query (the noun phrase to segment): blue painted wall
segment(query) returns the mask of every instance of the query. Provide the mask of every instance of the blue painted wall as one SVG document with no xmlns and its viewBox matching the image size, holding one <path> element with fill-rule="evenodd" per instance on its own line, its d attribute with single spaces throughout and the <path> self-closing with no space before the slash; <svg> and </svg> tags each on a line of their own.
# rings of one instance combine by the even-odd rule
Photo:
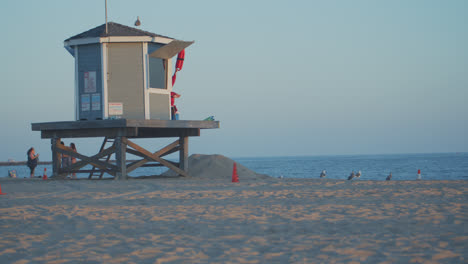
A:
<svg viewBox="0 0 468 264">
<path fill-rule="evenodd" d="M 79 102 L 79 120 L 94 120 L 103 118 L 103 111 L 102 98 L 103 94 L 102 81 L 101 49 L 101 44 L 97 43 L 95 44 L 82 45 L 78 46 L 78 80 L 79 94 L 78 98 Z M 85 93 L 85 82 L 84 77 L 86 72 L 95 72 L 96 78 L 96 91 L 91 93 Z M 83 95 L 87 98 L 89 98 L 89 110 L 83 109 L 83 99 L 84 101 Z M 95 99 L 99 98 L 99 110 L 96 109 L 98 105 L 94 104 L 93 108 L 93 97 Z"/>
</svg>

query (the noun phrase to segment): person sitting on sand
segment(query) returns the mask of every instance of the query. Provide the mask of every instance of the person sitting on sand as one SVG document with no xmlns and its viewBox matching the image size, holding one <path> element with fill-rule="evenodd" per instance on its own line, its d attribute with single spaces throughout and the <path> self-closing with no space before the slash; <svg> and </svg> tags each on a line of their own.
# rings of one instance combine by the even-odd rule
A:
<svg viewBox="0 0 468 264">
<path fill-rule="evenodd" d="M 8 176 L 11 178 L 16 178 L 17 177 L 16 172 L 16 170 L 8 170 Z"/>
<path fill-rule="evenodd" d="M 34 172 L 36 167 L 38 163 L 38 158 L 39 156 L 40 155 L 35 153 L 35 150 L 32 146 L 27 152 L 28 162 L 27 160 L 27 165 L 30 169 L 30 178 L 34 178 Z"/>
</svg>

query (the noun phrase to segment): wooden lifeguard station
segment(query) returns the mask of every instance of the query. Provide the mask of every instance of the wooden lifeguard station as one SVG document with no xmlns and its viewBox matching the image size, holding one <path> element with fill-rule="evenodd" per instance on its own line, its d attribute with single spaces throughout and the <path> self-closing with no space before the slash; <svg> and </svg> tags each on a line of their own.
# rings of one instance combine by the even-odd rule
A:
<svg viewBox="0 0 468 264">
<path fill-rule="evenodd" d="M 105 172 L 117 179 L 126 179 L 128 173 L 142 166 L 164 166 L 183 176 L 188 176 L 188 136 L 200 136 L 200 129 L 219 128 L 219 121 L 171 120 L 172 58 L 194 42 L 183 41 L 111 22 L 89 30 L 65 40 L 64 46 L 75 59 L 75 121 L 38 123 L 32 123 L 32 131 L 41 131 L 41 138 L 51 139 L 52 151 L 53 177 L 63 177 L 67 173 L 89 173 L 90 180 L 97 171 L 100 179 Z M 60 144 L 62 138 L 82 138 L 84 137 L 104 137 L 103 143 L 97 155 L 89 156 L 74 152 L 70 148 Z M 162 138 L 164 137 L 178 137 L 176 141 L 155 152 L 149 151 L 129 140 L 137 138 Z M 60 159 L 61 153 L 76 158 L 80 161 L 67 167 L 62 167 Z M 175 152 L 179 152 L 179 162 L 177 163 L 162 158 Z M 141 157 L 141 159 L 130 163 L 126 160 L 126 152 Z M 94 167 L 90 170 L 81 170 L 88 164 Z M 115 155 L 116 164 L 110 161 L 111 155 Z M 110 141 L 112 146 L 107 147 Z"/>
</svg>

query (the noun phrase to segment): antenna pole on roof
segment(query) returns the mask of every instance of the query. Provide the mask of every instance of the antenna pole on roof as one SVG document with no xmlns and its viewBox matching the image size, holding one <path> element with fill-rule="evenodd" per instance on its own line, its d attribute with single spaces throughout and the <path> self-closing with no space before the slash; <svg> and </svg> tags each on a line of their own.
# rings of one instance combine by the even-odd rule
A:
<svg viewBox="0 0 468 264">
<path fill-rule="evenodd" d="M 106 35 L 108 34 L 108 30 L 107 15 L 107 0 L 105 0 L 105 23 Z"/>
</svg>

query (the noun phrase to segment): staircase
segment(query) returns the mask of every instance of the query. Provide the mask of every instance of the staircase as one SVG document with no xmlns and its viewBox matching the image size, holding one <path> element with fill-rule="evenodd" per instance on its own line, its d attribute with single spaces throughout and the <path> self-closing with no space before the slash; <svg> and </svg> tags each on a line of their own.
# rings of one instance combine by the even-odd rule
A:
<svg viewBox="0 0 468 264">
<path fill-rule="evenodd" d="M 93 179 L 93 177 L 99 177 L 101 180 L 104 174 L 104 171 L 99 169 L 94 166 L 93 166 L 89 175 L 88 179 Z M 105 137 L 102 144 L 100 149 L 99 152 L 100 154 L 105 148 L 106 150 L 106 145 L 109 144 L 113 145 L 114 143 L 114 139 L 112 138 Z M 98 159 L 104 162 L 108 163 L 112 154 L 110 154 L 108 155 Z"/>
</svg>

